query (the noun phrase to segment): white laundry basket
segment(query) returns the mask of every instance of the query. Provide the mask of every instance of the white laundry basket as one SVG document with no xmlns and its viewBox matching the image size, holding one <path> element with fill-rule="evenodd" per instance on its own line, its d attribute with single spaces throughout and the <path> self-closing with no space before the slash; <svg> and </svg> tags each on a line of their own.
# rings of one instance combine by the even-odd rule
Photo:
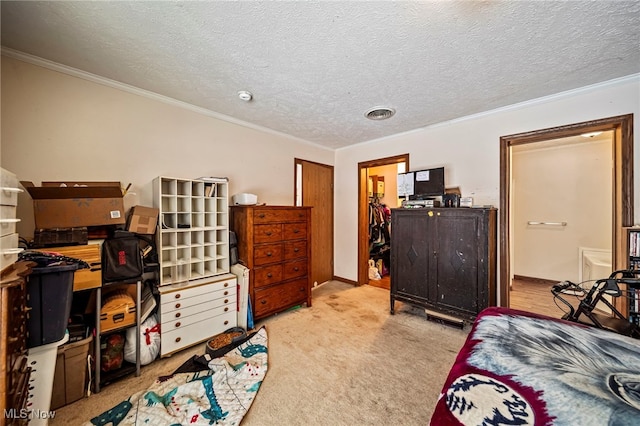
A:
<svg viewBox="0 0 640 426">
<path fill-rule="evenodd" d="M 69 335 L 67 330 L 64 336 L 61 340 L 52 343 L 34 347 L 28 350 L 28 364 L 31 368 L 31 372 L 29 380 L 29 395 L 27 401 L 27 410 L 29 410 L 29 426 L 40 425 L 44 426 L 48 425 L 48 420 L 53 414 L 50 410 L 53 383 L 56 365 L 58 347 L 69 340 Z"/>
</svg>

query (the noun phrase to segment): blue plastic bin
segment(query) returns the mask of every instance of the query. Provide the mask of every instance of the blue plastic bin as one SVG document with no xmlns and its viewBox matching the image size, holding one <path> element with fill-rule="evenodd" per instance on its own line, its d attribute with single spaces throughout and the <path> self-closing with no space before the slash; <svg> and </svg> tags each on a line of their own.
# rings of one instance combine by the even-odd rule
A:
<svg viewBox="0 0 640 426">
<path fill-rule="evenodd" d="M 31 273 L 28 277 L 26 306 L 30 309 L 27 315 L 27 347 L 31 348 L 60 341 L 64 337 L 70 315 L 73 291 L 74 270 L 78 269 L 78 264 L 67 264 L 61 265 L 33 268 Z"/>
</svg>

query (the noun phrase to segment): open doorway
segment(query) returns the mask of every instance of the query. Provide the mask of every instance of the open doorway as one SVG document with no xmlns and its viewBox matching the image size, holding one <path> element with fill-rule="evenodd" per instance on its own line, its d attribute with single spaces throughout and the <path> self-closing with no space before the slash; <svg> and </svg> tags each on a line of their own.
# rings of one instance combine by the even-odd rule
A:
<svg viewBox="0 0 640 426">
<path fill-rule="evenodd" d="M 518 159 L 513 157 L 527 151 L 526 145 L 535 148 L 529 152 L 536 152 L 535 146 L 545 147 L 556 151 L 556 156 L 561 150 L 561 146 L 571 141 L 575 144 L 585 144 L 592 143 L 591 138 L 583 138 L 579 135 L 595 132 L 602 132 L 609 138 L 607 154 L 601 155 L 603 161 L 608 163 L 607 169 L 610 192 L 606 197 L 591 192 L 591 203 L 609 203 L 609 218 L 605 238 L 607 242 L 600 240 L 597 244 L 611 247 L 611 269 L 620 269 L 626 266 L 624 251 L 624 227 L 633 224 L 633 148 L 632 127 L 633 115 L 626 115 L 502 137 L 500 149 L 501 156 L 500 177 L 501 181 L 500 198 L 500 279 L 499 290 L 501 306 L 511 307 L 511 293 L 518 266 L 516 266 L 517 227 L 522 224 L 523 217 L 516 218 L 520 198 L 530 196 L 516 191 L 518 186 L 513 179 L 521 179 L 514 169 L 518 163 Z M 544 231 L 548 234 L 555 232 L 565 232 L 568 221 L 560 219 L 543 220 L 532 217 L 524 222 L 524 227 L 530 227 L 530 231 Z M 577 188 L 567 189 L 563 202 L 569 203 Z M 576 257 L 575 272 L 577 276 L 578 266 L 577 259 L 580 247 L 575 247 L 576 251 L 568 255 Z M 583 208 L 582 218 L 598 220 Z M 548 276 L 551 281 L 558 280 L 557 276 Z M 563 167 L 564 172 L 568 172 L 569 168 Z M 591 232 L 583 229 L 582 233 Z M 549 267 L 545 273 L 553 269 Z M 530 294 L 535 298 L 537 294 Z M 578 181 L 578 185 L 584 184 Z"/>
<path fill-rule="evenodd" d="M 370 284 L 390 290 L 389 271 L 389 266 L 387 262 L 385 271 L 385 259 L 389 259 L 390 253 L 390 239 L 386 251 L 385 246 L 384 223 L 379 228 L 375 221 L 375 214 L 379 213 L 384 214 L 384 210 L 398 207 L 400 203 L 397 192 L 397 174 L 409 170 L 409 153 L 397 156 L 384 158 L 359 163 L 358 170 L 358 285 Z M 381 279 L 369 279 L 370 260 L 373 260 L 374 266 L 379 271 Z M 388 231 L 392 232 L 390 225 Z"/>
</svg>

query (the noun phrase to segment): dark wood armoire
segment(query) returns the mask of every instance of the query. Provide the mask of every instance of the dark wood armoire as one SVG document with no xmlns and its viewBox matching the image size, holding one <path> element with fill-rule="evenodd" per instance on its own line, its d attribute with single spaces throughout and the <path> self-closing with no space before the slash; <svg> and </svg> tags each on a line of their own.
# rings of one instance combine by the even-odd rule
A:
<svg viewBox="0 0 640 426">
<path fill-rule="evenodd" d="M 497 210 L 493 208 L 392 208 L 391 223 L 391 290 L 390 295 L 391 313 L 394 313 L 396 300 L 405 302 L 444 314 L 471 321 L 482 309 L 496 304 L 496 230 Z"/>
</svg>

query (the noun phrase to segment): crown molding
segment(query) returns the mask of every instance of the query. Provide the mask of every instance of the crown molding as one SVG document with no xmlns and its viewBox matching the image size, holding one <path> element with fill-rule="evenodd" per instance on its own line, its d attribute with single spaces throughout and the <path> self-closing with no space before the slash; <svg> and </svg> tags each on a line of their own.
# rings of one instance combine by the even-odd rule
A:
<svg viewBox="0 0 640 426">
<path fill-rule="evenodd" d="M 294 141 L 330 151 L 335 151 L 334 149 L 323 146 L 316 143 L 265 127 L 257 125 L 244 121 L 178 100 L 133 86 L 100 76 L 42 58 L 2 46 L 1 54 L 8 57 L 85 80 L 140 96 L 187 110 L 203 115 L 254 130 L 282 137 Z"/>
</svg>

